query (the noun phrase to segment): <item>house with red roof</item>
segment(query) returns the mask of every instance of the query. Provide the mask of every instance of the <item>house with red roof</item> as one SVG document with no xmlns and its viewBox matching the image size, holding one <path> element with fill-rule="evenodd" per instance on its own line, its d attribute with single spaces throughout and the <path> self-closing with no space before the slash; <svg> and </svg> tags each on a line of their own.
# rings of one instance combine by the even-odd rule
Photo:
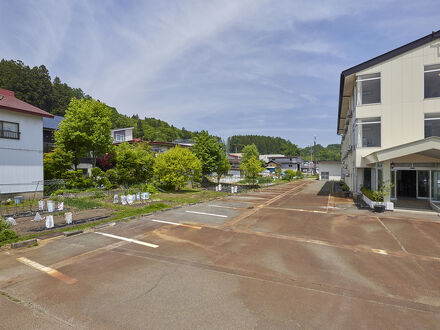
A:
<svg viewBox="0 0 440 330">
<path fill-rule="evenodd" d="M 18 195 L 27 198 L 43 196 L 43 117 L 53 118 L 51 114 L 16 98 L 14 92 L 0 88 L 0 199 L 3 200 Z"/>
</svg>

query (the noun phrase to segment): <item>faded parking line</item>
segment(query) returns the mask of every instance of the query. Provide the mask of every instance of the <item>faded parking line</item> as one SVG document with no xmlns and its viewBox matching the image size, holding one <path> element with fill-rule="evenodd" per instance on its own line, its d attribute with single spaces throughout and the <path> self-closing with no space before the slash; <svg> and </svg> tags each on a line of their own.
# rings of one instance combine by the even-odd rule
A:
<svg viewBox="0 0 440 330">
<path fill-rule="evenodd" d="M 153 222 L 155 222 L 167 224 L 178 226 L 188 227 L 191 228 L 196 229 L 200 229 L 203 227 L 199 226 L 190 225 L 186 224 L 173 222 L 163 220 L 153 219 L 146 219 Z"/>
<path fill-rule="evenodd" d="M 95 234 L 99 234 L 105 236 L 121 240 L 129 242 L 146 246 L 153 248 L 155 248 L 159 247 L 158 245 L 145 242 L 141 241 L 135 239 L 127 238 L 120 236 L 110 234 L 101 232 L 94 232 Z"/>
<path fill-rule="evenodd" d="M 68 284 L 73 284 L 77 282 L 77 280 L 66 275 L 53 268 L 45 266 L 24 257 L 19 257 L 21 258 L 17 258 L 18 261 L 29 266 L 47 274 L 64 282 Z"/>
<path fill-rule="evenodd" d="M 192 211 L 190 211 L 186 210 L 188 211 L 184 211 L 188 213 L 198 214 L 212 216 L 227 218 L 229 216 L 224 215 L 214 214 L 202 212 Z"/>
</svg>

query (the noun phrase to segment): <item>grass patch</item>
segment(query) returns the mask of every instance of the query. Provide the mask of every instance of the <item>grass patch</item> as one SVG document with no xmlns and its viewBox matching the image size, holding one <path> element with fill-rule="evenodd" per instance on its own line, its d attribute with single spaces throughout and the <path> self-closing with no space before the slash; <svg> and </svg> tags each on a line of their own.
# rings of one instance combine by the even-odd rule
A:
<svg viewBox="0 0 440 330">
<path fill-rule="evenodd" d="M 6 292 L 4 291 L 0 291 L 0 295 L 4 296 L 8 299 L 16 303 L 21 304 L 21 300 L 20 300 L 17 298 L 13 297 Z"/>
<path fill-rule="evenodd" d="M 108 220 L 114 221 L 133 216 L 137 216 L 145 214 L 162 210 L 169 207 L 169 205 L 162 203 L 158 203 L 156 204 L 152 204 L 144 207 L 138 208 L 127 208 L 123 210 L 118 212 L 111 218 Z"/>
<path fill-rule="evenodd" d="M 55 198 L 58 200 L 62 200 L 66 206 L 77 208 L 79 210 L 83 210 L 97 208 L 102 207 L 104 206 L 102 202 L 93 199 L 89 197 L 83 197 L 79 198 Z"/>
<path fill-rule="evenodd" d="M 173 193 L 159 193 L 154 195 L 153 197 L 155 200 L 159 200 L 168 201 L 184 205 L 194 203 L 200 202 L 219 197 L 229 195 L 228 193 L 224 192 L 219 192 L 204 190 L 199 190 L 190 189 L 182 191 Z"/>
</svg>

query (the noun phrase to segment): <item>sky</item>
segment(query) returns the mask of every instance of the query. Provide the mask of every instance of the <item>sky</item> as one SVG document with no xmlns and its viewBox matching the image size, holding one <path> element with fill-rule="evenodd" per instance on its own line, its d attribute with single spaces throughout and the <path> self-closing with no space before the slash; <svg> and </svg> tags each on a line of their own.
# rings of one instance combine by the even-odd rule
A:
<svg viewBox="0 0 440 330">
<path fill-rule="evenodd" d="M 56 75 L 64 82 L 114 107 L 122 114 L 159 118 L 177 127 L 200 131 L 206 128 L 211 134 L 226 138 L 231 135 L 252 134 L 284 137 L 301 146 L 311 145 L 315 135 L 319 144 L 340 143 L 340 138 L 336 133 L 339 81 L 341 71 L 440 29 L 439 1 L 351 1 L 240 0 L 166 1 L 96 1 L 66 0 L 42 1 L 0 0 L 0 56 L 6 59 L 21 60 L 29 66 L 45 64 L 53 79 Z"/>
</svg>

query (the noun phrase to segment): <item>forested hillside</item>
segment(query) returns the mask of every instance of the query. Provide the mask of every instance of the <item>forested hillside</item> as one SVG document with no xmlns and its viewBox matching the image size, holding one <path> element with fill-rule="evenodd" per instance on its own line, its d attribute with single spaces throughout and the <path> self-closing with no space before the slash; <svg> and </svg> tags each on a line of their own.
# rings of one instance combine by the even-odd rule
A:
<svg viewBox="0 0 440 330">
<path fill-rule="evenodd" d="M 305 160 L 310 160 L 310 147 L 300 148 L 298 147 L 290 141 L 279 137 L 264 136 L 256 135 L 235 135 L 227 139 L 227 144 L 229 152 L 241 152 L 244 146 L 251 144 L 255 144 L 260 154 L 279 154 L 297 156 L 301 156 Z M 341 160 L 341 144 L 329 144 L 326 148 L 319 144 L 316 147 L 316 154 L 317 160 Z"/>
<path fill-rule="evenodd" d="M 246 145 L 255 144 L 260 154 L 274 154 L 295 155 L 299 155 L 299 149 L 296 145 L 291 142 L 280 137 L 276 137 L 256 135 L 235 135 L 228 138 L 227 143 L 228 148 L 229 152 L 235 152 L 239 153 Z"/>
<path fill-rule="evenodd" d="M 15 92 L 16 97 L 24 101 L 55 115 L 63 116 L 71 98 L 91 98 L 79 88 L 73 88 L 62 82 L 60 78 L 56 77 L 52 80 L 48 70 L 44 65 L 36 66 L 32 68 L 26 65 L 22 61 L 6 60 L 2 59 L 0 62 L 0 88 L 7 89 Z M 115 108 L 113 108 L 112 121 L 112 128 L 135 127 L 134 132 L 135 137 L 142 138 L 146 140 L 167 141 L 173 141 L 177 139 L 190 139 L 199 133 L 189 131 L 184 128 L 180 129 L 168 124 L 169 123 L 153 118 L 139 118 L 137 114 L 130 117 L 119 113 Z"/>
</svg>

